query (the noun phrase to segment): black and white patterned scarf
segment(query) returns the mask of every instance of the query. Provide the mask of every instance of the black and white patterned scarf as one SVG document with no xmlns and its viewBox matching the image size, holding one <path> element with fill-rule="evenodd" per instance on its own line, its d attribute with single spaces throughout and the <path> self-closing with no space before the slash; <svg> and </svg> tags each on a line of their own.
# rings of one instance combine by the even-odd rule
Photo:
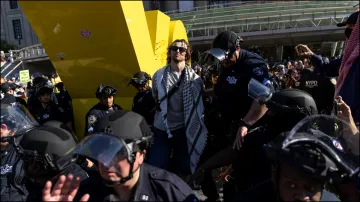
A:
<svg viewBox="0 0 360 202">
<path fill-rule="evenodd" d="M 183 83 L 183 100 L 185 120 L 186 133 L 188 146 L 188 152 L 190 156 L 190 165 L 192 173 L 194 173 L 197 167 L 198 162 L 203 151 L 205 147 L 207 136 L 207 130 L 204 123 L 203 117 L 204 107 L 202 99 L 202 89 L 203 83 L 201 79 L 190 67 L 186 66 L 184 71 L 185 75 Z M 167 69 L 171 67 L 169 65 L 157 71 L 154 75 L 153 82 L 156 82 L 158 93 L 158 98 L 162 97 L 172 88 L 168 81 L 168 76 L 169 71 Z M 166 127 L 168 128 L 167 121 L 167 111 L 168 101 L 166 98 L 160 105 L 162 117 Z M 168 135 L 170 132 L 168 129 Z"/>
</svg>

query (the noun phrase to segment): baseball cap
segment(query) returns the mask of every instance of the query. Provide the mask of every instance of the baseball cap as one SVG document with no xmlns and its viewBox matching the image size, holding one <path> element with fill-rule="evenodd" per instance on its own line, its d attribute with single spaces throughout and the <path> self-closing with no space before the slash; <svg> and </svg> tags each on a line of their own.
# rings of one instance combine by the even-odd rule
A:
<svg viewBox="0 0 360 202">
<path fill-rule="evenodd" d="M 113 113 L 107 115 L 100 119 L 96 125 L 94 129 L 94 133 L 100 133 L 105 132 L 122 139 L 126 142 L 127 141 L 131 141 L 143 138 L 152 134 L 151 130 L 146 121 L 142 116 L 134 112 L 125 110 L 120 110 Z"/>
<path fill-rule="evenodd" d="M 342 22 L 337 24 L 338 27 L 342 27 L 347 25 L 345 24 L 356 24 L 358 18 L 359 12 L 359 11 L 356 12 L 351 14 L 346 20 L 347 21 Z"/>
<path fill-rule="evenodd" d="M 227 50 L 233 48 L 236 44 L 238 39 L 240 44 L 244 40 L 234 32 L 232 31 L 224 31 L 216 36 L 213 42 L 212 47 L 213 48 L 219 48 L 223 50 Z"/>
</svg>

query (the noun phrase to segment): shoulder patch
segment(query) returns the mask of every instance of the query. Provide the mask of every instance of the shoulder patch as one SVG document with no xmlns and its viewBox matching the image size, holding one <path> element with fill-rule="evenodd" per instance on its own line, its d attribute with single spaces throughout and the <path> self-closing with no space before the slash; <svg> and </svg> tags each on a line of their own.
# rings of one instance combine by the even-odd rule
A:
<svg viewBox="0 0 360 202">
<path fill-rule="evenodd" d="M 258 76 L 260 76 L 264 74 L 264 72 L 261 67 L 257 67 L 253 69 L 253 73 Z"/>
<path fill-rule="evenodd" d="M 89 115 L 88 118 L 88 123 L 92 125 L 93 124 L 97 121 L 97 117 L 94 115 Z"/>
</svg>

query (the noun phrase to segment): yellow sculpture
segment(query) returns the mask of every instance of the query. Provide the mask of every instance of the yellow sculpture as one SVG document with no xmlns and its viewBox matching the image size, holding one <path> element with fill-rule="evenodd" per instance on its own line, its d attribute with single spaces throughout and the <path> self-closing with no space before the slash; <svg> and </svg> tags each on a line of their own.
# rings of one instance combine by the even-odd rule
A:
<svg viewBox="0 0 360 202">
<path fill-rule="evenodd" d="M 120 91 L 114 101 L 126 109 L 131 109 L 132 99 L 135 94 L 135 89 L 125 86 L 134 73 L 141 71 L 145 71 L 151 74 L 166 64 L 166 56 L 167 48 L 173 40 L 180 38 L 187 39 L 186 29 L 181 21 L 170 21 L 170 17 L 159 11 L 144 11 L 142 1 L 19 1 L 22 9 L 38 36 L 50 59 L 73 99 L 74 113 L 76 131 L 79 138 L 83 137 L 85 125 L 85 116 L 89 109 L 98 102 L 95 96 L 96 89 L 101 83 L 115 86 Z"/>
</svg>

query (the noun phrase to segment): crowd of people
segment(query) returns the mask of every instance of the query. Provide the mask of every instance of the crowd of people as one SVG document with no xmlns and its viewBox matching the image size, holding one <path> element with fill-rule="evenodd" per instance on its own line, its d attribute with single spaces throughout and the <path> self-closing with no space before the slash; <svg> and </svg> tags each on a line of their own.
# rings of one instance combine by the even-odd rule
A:
<svg viewBox="0 0 360 202">
<path fill-rule="evenodd" d="M 84 138 L 79 141 L 75 133 L 74 116 L 70 96 L 61 80 L 37 76 L 24 88 L 2 78 L 1 87 L 3 94 L 1 101 L 1 201 L 199 201 L 193 190 L 200 188 L 209 201 L 359 201 L 359 125 L 360 117 L 359 20 L 358 11 L 337 26 L 345 26 L 346 45 L 342 58 L 326 61 L 302 43 L 295 47 L 299 59 L 285 63 L 269 64 L 258 54 L 241 48 L 242 37 L 231 31 L 225 31 L 216 36 L 210 49 L 198 64 L 191 68 L 191 46 L 185 39 L 177 39 L 169 46 L 167 54 L 167 65 L 157 70 L 152 76 L 145 72 L 136 72 L 128 84 L 137 90 L 131 110 L 125 110 L 115 102 L 118 89 L 101 83 L 95 92 L 98 103 L 90 109 L 85 118 Z M 223 199 L 221 199 L 212 174 L 212 170 L 223 167 L 227 168 L 218 176 L 223 185 Z"/>
</svg>

